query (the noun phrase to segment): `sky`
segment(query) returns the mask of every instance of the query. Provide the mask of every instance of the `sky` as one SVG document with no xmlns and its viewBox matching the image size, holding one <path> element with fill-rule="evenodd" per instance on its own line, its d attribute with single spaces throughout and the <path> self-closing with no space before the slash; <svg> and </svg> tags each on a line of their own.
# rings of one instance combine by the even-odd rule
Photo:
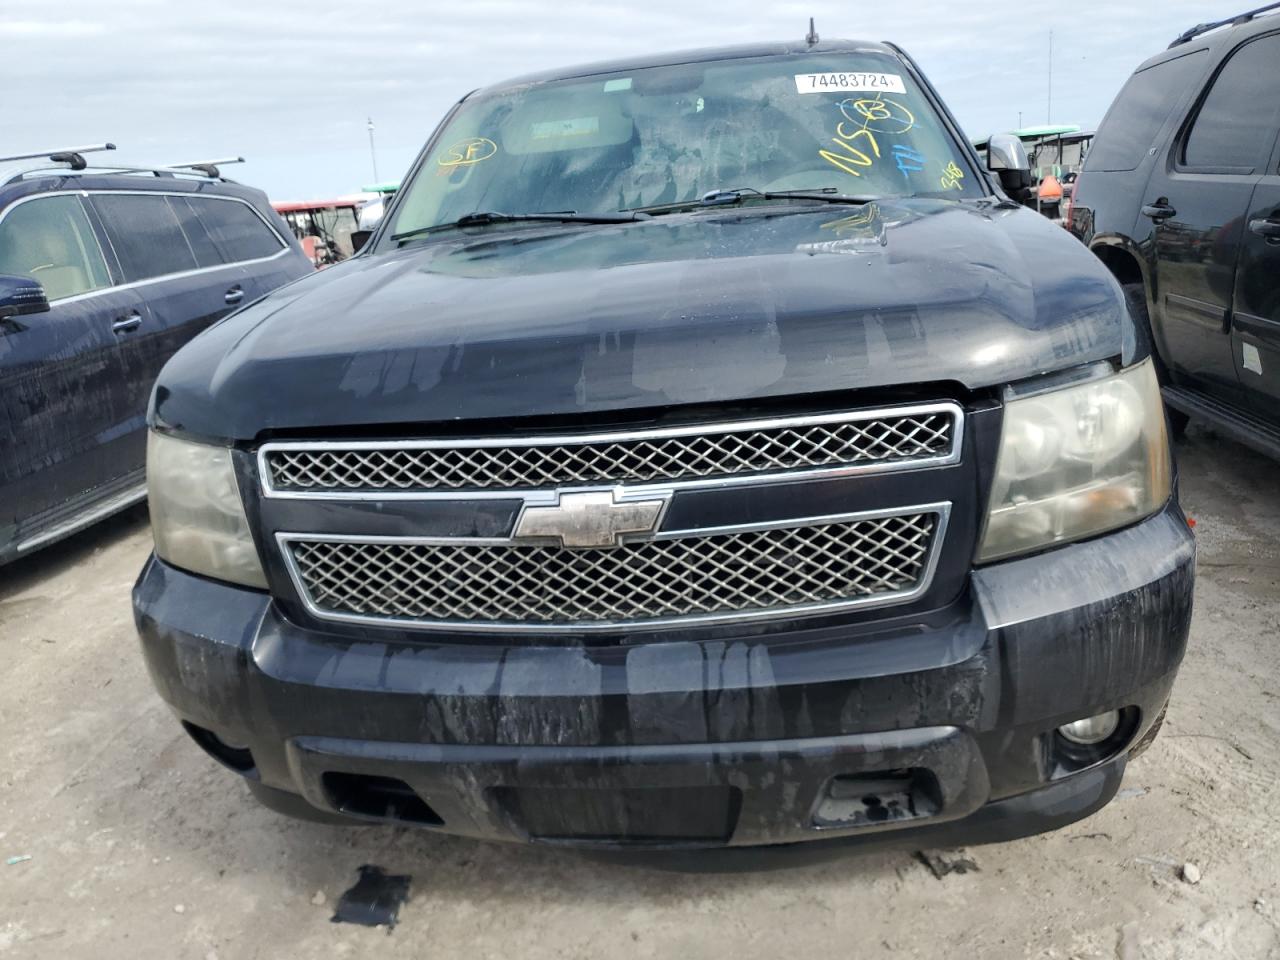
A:
<svg viewBox="0 0 1280 960">
<path fill-rule="evenodd" d="M 236 154 L 248 159 L 226 174 L 266 190 L 273 199 L 313 199 L 349 193 L 375 180 L 366 120 L 374 121 L 377 180 L 398 180 L 449 106 L 471 89 L 532 71 L 652 52 L 802 38 L 813 15 L 820 36 L 894 41 L 911 53 L 971 137 L 1049 121 L 1095 127 L 1132 69 L 1193 24 L 1235 15 L 1250 6 L 1250 0 L 1087 0 L 1043 6 L 1060 14 L 1039 13 L 1036 4 L 908 0 L 883 5 L 862 0 L 743 0 L 722 4 L 646 0 L 628 3 L 533 0 L 460 0 L 450 3 L 385 0 L 379 3 L 278 0 L 219 0 L 215 3 L 128 0 L 1 0 L 0 22 L 0 156 L 105 141 L 118 144 L 117 158 L 160 165 Z M 1051 27 L 1053 38 L 1051 109 L 1048 65 Z"/>
</svg>

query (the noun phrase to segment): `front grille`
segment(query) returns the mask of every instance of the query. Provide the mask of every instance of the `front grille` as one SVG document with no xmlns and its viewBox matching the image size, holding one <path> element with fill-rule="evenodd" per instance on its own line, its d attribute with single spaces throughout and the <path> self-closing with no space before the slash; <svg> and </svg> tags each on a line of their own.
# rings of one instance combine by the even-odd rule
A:
<svg viewBox="0 0 1280 960">
<path fill-rule="evenodd" d="M 287 442 L 263 445 L 262 468 L 267 494 L 309 492 L 315 495 L 374 493 L 423 493 L 474 490 L 525 490 L 568 485 L 646 483 L 861 467 L 897 468 L 946 460 L 957 455 L 959 407 L 941 402 L 925 406 L 778 420 L 719 423 L 690 428 L 548 438 L 330 443 Z"/>
<path fill-rule="evenodd" d="M 591 628 L 688 619 L 733 619 L 741 616 L 780 615 L 879 601 L 902 600 L 924 588 L 943 512 L 918 512 L 888 516 L 810 520 L 801 526 L 703 533 L 692 532 L 605 549 L 486 543 L 377 541 L 299 536 L 285 541 L 302 594 L 315 615 L 336 619 L 399 621 L 422 626 Z"/>
</svg>

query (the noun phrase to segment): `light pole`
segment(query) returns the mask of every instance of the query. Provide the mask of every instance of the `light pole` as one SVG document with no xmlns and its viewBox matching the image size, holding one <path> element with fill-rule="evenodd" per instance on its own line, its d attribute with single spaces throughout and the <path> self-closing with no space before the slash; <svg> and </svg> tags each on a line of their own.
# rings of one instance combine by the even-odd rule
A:
<svg viewBox="0 0 1280 960">
<path fill-rule="evenodd" d="M 376 151 L 374 139 L 374 123 L 371 118 L 368 118 L 367 125 L 371 155 L 374 182 L 379 183 L 376 156 Z"/>
<path fill-rule="evenodd" d="M 1053 78 L 1052 73 L 1053 51 L 1053 31 L 1051 27 L 1049 34 L 1048 78 L 1047 89 L 1047 101 L 1046 124 L 1053 124 L 1052 111 L 1052 88 Z"/>
</svg>

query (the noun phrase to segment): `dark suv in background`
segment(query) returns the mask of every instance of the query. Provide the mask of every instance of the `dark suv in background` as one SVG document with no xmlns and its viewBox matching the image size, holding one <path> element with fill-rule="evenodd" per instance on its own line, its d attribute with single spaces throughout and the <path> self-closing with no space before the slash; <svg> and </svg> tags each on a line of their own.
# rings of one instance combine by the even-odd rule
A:
<svg viewBox="0 0 1280 960">
<path fill-rule="evenodd" d="M 210 324 L 313 268 L 262 192 L 206 173 L 161 168 L 93 167 L 75 152 L 52 155 L 57 159 L 0 161 L 0 436 L 5 444 L 0 462 L 0 564 L 42 546 L 144 498 L 145 412 L 156 374 L 174 352 Z"/>
<path fill-rule="evenodd" d="M 1097 254 L 1123 285 L 1142 333 L 1151 335 L 1159 359 L 1163 392 L 1176 428 L 1192 415 L 1257 448 L 1280 457 L 1280 142 L 1280 17 L 1254 14 L 1200 26 L 1178 37 L 1167 50 L 1140 65 L 1104 118 L 1075 190 L 1069 228 Z"/>
</svg>

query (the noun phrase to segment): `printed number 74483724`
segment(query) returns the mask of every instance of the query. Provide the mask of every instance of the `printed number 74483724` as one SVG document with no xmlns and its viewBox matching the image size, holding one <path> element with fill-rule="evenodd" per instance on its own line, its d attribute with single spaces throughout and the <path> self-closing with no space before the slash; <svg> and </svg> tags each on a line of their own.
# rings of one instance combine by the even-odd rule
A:
<svg viewBox="0 0 1280 960">
<path fill-rule="evenodd" d="M 843 73 L 829 72 L 825 73 L 794 75 L 797 90 L 800 94 L 851 91 L 855 92 L 906 93 L 901 75 L 877 73 L 857 72 Z"/>
</svg>

